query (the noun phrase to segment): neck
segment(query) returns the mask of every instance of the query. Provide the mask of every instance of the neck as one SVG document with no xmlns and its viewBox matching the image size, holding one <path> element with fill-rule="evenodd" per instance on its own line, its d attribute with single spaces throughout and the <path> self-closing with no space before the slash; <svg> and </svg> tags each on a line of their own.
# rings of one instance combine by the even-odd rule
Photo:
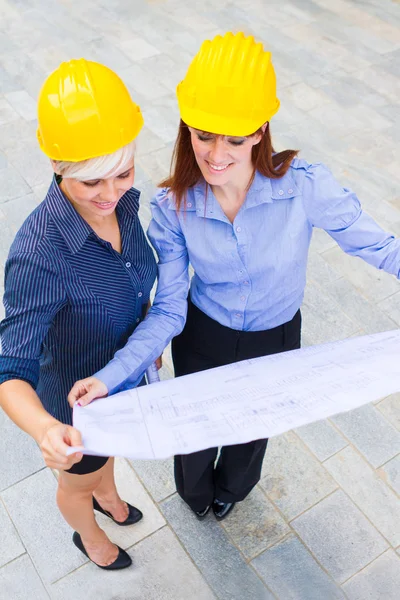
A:
<svg viewBox="0 0 400 600">
<path fill-rule="evenodd" d="M 246 174 L 242 176 L 239 180 L 235 181 L 230 181 L 225 184 L 216 186 L 211 185 L 211 188 L 214 194 L 217 199 L 224 199 L 227 201 L 238 203 L 238 202 L 243 203 L 248 191 L 250 182 L 253 174 L 253 167 L 251 167 Z"/>
</svg>

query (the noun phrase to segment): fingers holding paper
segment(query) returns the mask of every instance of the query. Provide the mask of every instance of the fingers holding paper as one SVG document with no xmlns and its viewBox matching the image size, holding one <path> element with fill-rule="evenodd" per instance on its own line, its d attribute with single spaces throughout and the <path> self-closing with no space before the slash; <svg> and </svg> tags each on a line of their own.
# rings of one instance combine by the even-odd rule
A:
<svg viewBox="0 0 400 600">
<path fill-rule="evenodd" d="M 71 407 L 72 408 L 77 401 L 80 406 L 85 406 L 92 402 L 93 400 L 107 396 L 108 392 L 107 386 L 100 380 L 94 377 L 88 377 L 88 378 L 77 381 L 72 388 L 68 396 L 68 401 Z"/>
<path fill-rule="evenodd" d="M 80 451 L 67 456 L 67 453 L 70 447 L 82 447 L 82 438 L 80 432 L 74 427 L 60 423 L 56 423 L 47 429 L 40 443 L 40 448 L 47 466 L 54 469 L 63 470 L 67 470 L 82 459 L 83 455 Z"/>
</svg>

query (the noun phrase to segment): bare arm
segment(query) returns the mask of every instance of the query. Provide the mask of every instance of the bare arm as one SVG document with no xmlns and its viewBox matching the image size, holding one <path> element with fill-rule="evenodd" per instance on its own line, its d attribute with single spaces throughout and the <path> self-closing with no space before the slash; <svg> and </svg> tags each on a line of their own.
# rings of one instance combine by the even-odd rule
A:
<svg viewBox="0 0 400 600">
<path fill-rule="evenodd" d="M 82 458 L 82 454 L 78 453 L 67 457 L 66 453 L 68 446 L 82 446 L 81 436 L 78 430 L 68 425 L 63 424 L 50 415 L 44 408 L 39 398 L 30 384 L 22 380 L 14 379 L 7 381 L 0 385 L 0 406 L 15 424 L 35 439 L 41 450 L 47 466 L 58 469 L 68 469 Z"/>
</svg>

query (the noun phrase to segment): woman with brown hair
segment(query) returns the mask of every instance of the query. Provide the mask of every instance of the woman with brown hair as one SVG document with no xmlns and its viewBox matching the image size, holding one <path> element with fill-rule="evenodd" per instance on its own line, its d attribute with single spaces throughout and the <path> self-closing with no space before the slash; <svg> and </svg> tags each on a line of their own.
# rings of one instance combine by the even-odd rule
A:
<svg viewBox="0 0 400 600">
<path fill-rule="evenodd" d="M 300 308 L 304 294 L 308 253 L 313 227 L 325 229 L 348 254 L 360 257 L 376 267 L 398 276 L 400 268 L 400 242 L 384 231 L 362 210 L 355 194 L 339 185 L 325 166 L 298 159 L 294 150 L 274 153 L 268 124 L 279 107 L 271 56 L 250 36 L 228 34 L 203 44 L 177 91 L 181 118 L 171 174 L 152 203 L 152 219 L 148 235 L 159 256 L 159 280 L 155 302 L 146 319 L 110 363 L 93 377 L 77 383 L 70 395 L 70 401 L 86 404 L 96 397 L 112 392 L 128 377 L 134 377 L 156 357 L 173 336 L 172 346 L 175 374 L 179 376 L 247 359 L 300 348 L 301 321 Z M 217 519 L 225 518 L 236 502 L 244 499 L 258 482 L 267 443 L 266 439 L 222 448 L 219 457 L 217 447 L 174 458 L 177 491 L 199 518 L 204 518 L 211 506 Z M 189 262 L 194 270 L 188 299 Z M 181 334 L 187 308 L 186 323 Z"/>
</svg>

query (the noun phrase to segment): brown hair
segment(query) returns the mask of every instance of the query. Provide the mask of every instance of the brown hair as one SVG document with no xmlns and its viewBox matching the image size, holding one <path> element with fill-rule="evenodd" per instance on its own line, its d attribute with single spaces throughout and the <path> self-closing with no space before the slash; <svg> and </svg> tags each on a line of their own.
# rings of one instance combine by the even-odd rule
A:
<svg viewBox="0 0 400 600">
<path fill-rule="evenodd" d="M 188 126 L 180 119 L 179 130 L 172 157 L 170 176 L 161 182 L 158 187 L 169 187 L 174 196 L 177 210 L 179 210 L 189 188 L 194 186 L 202 176 L 194 154 L 191 142 L 191 135 Z M 268 123 L 264 133 L 261 128 L 252 135 L 261 134 L 261 141 L 252 147 L 252 159 L 254 170 L 249 185 L 250 186 L 257 170 L 265 177 L 276 179 L 285 175 L 293 159 L 297 154 L 298 150 L 285 150 L 276 154 L 273 148 Z"/>
</svg>

